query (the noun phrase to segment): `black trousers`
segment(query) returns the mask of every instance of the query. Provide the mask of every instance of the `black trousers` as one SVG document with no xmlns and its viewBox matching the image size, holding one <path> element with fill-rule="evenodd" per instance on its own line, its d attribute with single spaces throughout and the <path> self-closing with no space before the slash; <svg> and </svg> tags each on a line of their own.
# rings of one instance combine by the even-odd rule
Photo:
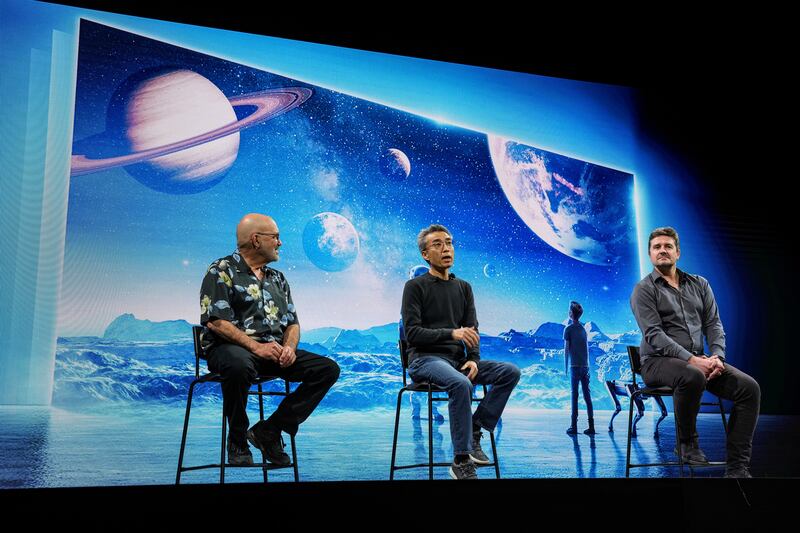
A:
<svg viewBox="0 0 800 533">
<path fill-rule="evenodd" d="M 213 347 L 208 353 L 208 370 L 222 375 L 223 410 L 228 420 L 230 440 L 242 447 L 246 442 L 246 434 L 249 424 L 246 408 L 249 389 L 259 375 L 276 376 L 301 383 L 295 390 L 283 399 L 276 410 L 266 421 L 269 426 L 293 435 L 297 433 L 299 424 L 306 420 L 339 377 L 340 370 L 338 364 L 331 359 L 303 350 L 296 350 L 296 361 L 288 367 L 282 369 L 277 363 L 259 357 L 239 345 L 225 343 Z"/>
<path fill-rule="evenodd" d="M 727 449 L 727 461 L 730 466 L 741 465 L 748 466 L 751 458 L 752 450 L 752 441 L 756 426 L 760 408 L 760 387 L 753 378 L 725 362 L 722 374 L 707 382 L 703 372 L 678 358 L 666 357 L 651 357 L 646 360 L 641 369 L 641 374 L 646 385 L 653 387 L 667 386 L 674 389 L 673 404 L 680 440 L 687 441 L 697 437 L 696 420 L 700 407 L 703 391 L 707 390 L 721 398 L 734 401 L 734 406 L 728 422 Z"/>
</svg>

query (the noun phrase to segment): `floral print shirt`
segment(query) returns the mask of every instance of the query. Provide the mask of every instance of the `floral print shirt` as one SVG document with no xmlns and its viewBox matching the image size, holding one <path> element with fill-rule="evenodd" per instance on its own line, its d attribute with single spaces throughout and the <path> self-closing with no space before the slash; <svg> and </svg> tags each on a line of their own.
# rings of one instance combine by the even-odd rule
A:
<svg viewBox="0 0 800 533">
<path fill-rule="evenodd" d="M 209 320 L 216 318 L 228 321 L 258 342 L 275 342 L 282 343 L 285 330 L 290 325 L 299 324 L 288 282 L 282 272 L 265 266 L 261 268 L 263 275 L 260 281 L 237 251 L 230 255 L 215 261 L 210 265 L 202 282 L 200 293 L 201 323 L 204 327 L 202 337 L 202 347 L 206 350 L 224 341 L 215 335 L 205 326 Z"/>
</svg>

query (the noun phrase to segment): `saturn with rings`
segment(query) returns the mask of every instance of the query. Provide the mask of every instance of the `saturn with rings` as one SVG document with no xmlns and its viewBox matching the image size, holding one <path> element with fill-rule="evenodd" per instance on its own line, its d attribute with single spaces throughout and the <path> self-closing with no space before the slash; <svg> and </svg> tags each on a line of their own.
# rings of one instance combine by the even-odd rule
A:
<svg viewBox="0 0 800 533">
<path fill-rule="evenodd" d="M 96 157 L 89 153 L 72 153 L 71 176 L 79 176 L 124 166 L 137 180 L 154 189 L 178 194 L 198 192 L 216 184 L 235 161 L 239 146 L 239 131 L 270 120 L 300 106 L 312 96 L 313 90 L 305 87 L 287 87 L 273 88 L 229 98 L 212 82 L 198 73 L 184 69 L 161 69 L 154 72 L 141 73 L 118 89 L 109 106 L 106 132 L 101 135 L 108 139 L 116 139 L 116 144 L 125 146 L 127 153 Z M 242 118 L 238 118 L 236 110 L 250 107 L 254 109 Z M 85 152 L 90 151 L 83 142 Z"/>
</svg>

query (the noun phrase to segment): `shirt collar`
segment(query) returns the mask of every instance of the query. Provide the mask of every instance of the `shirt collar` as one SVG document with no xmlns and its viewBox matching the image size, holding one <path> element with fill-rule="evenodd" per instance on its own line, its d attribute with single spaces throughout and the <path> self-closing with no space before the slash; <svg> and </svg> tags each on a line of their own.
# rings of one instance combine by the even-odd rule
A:
<svg viewBox="0 0 800 533">
<path fill-rule="evenodd" d="M 696 277 L 676 268 L 676 271 L 678 275 L 679 285 L 686 283 L 688 281 L 696 281 Z M 664 277 L 655 267 L 650 274 L 650 277 L 653 282 L 655 282 L 660 279 L 665 283 Z"/>
<path fill-rule="evenodd" d="M 253 272 L 247 263 L 241 255 L 237 247 L 231 255 L 230 257 L 238 272 L 243 273 L 249 274 L 253 274 Z M 269 269 L 266 264 L 261 267 L 262 272 L 266 273 Z"/>
</svg>

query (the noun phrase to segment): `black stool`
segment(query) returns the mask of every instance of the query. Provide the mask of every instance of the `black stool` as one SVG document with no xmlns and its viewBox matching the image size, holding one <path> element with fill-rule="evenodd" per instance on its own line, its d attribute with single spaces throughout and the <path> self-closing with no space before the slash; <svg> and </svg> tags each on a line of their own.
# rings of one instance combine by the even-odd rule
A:
<svg viewBox="0 0 800 533">
<path fill-rule="evenodd" d="M 390 480 L 394 480 L 394 474 L 396 470 L 426 467 L 429 469 L 429 479 L 433 479 L 433 467 L 451 466 L 451 463 L 433 463 L 433 438 L 432 407 L 434 401 L 447 402 L 448 397 L 434 396 L 436 392 L 446 392 L 446 390 L 436 385 L 426 382 L 408 384 L 407 377 L 408 356 L 407 351 L 407 342 L 401 339 L 398 344 L 402 363 L 403 381 L 403 386 L 398 393 L 390 470 Z M 427 393 L 428 401 L 428 435 L 429 439 L 428 446 L 429 457 L 427 463 L 422 463 L 396 466 L 396 454 L 402 397 L 405 392 L 422 392 Z M 483 467 L 494 466 L 496 478 L 500 479 L 500 473 L 495 440 L 493 431 L 489 431 L 493 462 L 486 465 L 475 465 Z M 480 402 L 482 398 L 473 397 L 471 402 Z M 487 390 L 486 385 L 482 385 L 485 398 Z"/>
<path fill-rule="evenodd" d="M 635 464 L 630 463 L 633 417 L 633 407 L 639 398 L 656 397 L 660 398 L 673 396 L 673 389 L 669 387 L 645 387 L 640 388 L 636 381 L 636 375 L 640 375 L 641 365 L 639 346 L 626 346 L 632 371 L 633 382 L 630 397 L 626 459 L 626 471 L 625 478 L 629 477 L 631 468 L 662 466 L 678 466 L 680 470 L 680 476 L 683 477 L 684 463 L 682 457 L 678 432 L 677 419 L 673 416 L 675 420 L 675 430 L 676 448 L 678 452 L 678 462 Z M 718 406 L 721 414 L 724 430 L 727 436 L 727 421 L 721 398 L 717 397 L 717 402 L 701 402 L 701 406 Z M 706 465 L 695 465 L 687 464 L 690 470 L 690 476 L 693 476 L 693 468 L 720 467 L 726 466 L 726 462 L 710 462 Z"/>
<path fill-rule="evenodd" d="M 226 445 L 226 418 L 223 411 L 222 418 L 220 463 L 186 467 L 183 463 L 192 399 L 195 386 L 200 383 L 220 383 L 224 380 L 218 373 L 208 373 L 201 376 L 199 371 L 200 359 L 204 358 L 200 341 L 200 336 L 203 330 L 201 326 L 194 326 L 192 330 L 193 336 L 195 360 L 195 378 L 191 383 L 189 389 L 176 477 L 176 484 L 180 484 L 181 472 L 213 468 L 220 468 L 220 484 L 224 483 L 225 468 L 262 468 L 264 481 L 268 482 L 268 471 L 278 469 L 293 468 L 295 482 L 299 481 L 295 437 L 291 435 L 292 462 L 288 465 L 282 466 L 266 462 L 262 451 L 262 462 L 251 465 L 231 465 L 225 463 Z M 262 383 L 282 378 L 275 376 L 259 376 L 254 383 L 258 386 L 258 392 L 248 391 L 248 395 L 257 395 L 259 402 L 259 417 L 263 422 L 264 416 L 263 396 L 287 396 L 290 392 L 289 380 L 285 380 L 285 391 L 262 391 Z"/>
</svg>

